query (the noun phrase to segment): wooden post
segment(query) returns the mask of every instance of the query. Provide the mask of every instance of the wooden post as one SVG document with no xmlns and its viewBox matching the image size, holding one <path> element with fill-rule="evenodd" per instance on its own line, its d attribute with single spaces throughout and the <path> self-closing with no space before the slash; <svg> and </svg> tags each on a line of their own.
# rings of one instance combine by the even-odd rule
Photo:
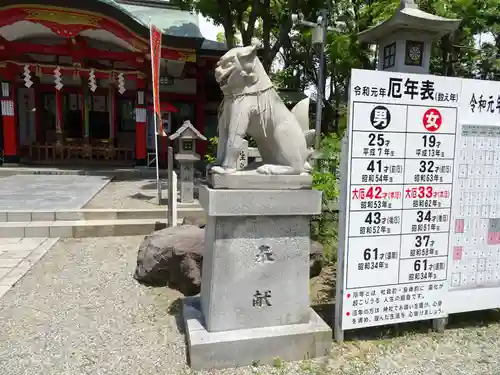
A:
<svg viewBox="0 0 500 375">
<path fill-rule="evenodd" d="M 116 89 L 113 85 L 109 84 L 108 101 L 109 124 L 109 138 L 112 143 L 114 143 L 114 140 L 116 136 L 116 100 Z"/>
<path fill-rule="evenodd" d="M 62 144 L 63 138 L 64 119 L 63 118 L 63 95 L 61 91 L 61 90 L 54 89 L 56 90 L 55 96 L 56 114 L 56 130 L 57 144 L 60 145 Z"/>
<path fill-rule="evenodd" d="M 136 115 L 136 166 L 146 166 L 147 162 L 147 144 L 146 135 L 147 117 L 145 101 L 145 94 L 144 90 L 145 86 L 145 79 L 137 79 L 137 92 L 135 113 Z"/>
<path fill-rule="evenodd" d="M 41 112 L 43 106 L 41 102 L 41 94 L 39 89 L 40 81 L 39 77 L 33 77 L 34 85 L 34 94 L 35 116 L 35 141 L 37 144 L 42 142 L 42 140 L 46 137 L 42 137 L 41 120 Z"/>
<path fill-rule="evenodd" d="M 83 91 L 83 105 L 82 110 L 84 118 L 83 127 L 84 131 L 83 133 L 85 141 L 87 144 L 89 141 L 89 124 L 90 100 L 89 89 L 86 84 L 85 86 L 84 84 Z"/>
</svg>

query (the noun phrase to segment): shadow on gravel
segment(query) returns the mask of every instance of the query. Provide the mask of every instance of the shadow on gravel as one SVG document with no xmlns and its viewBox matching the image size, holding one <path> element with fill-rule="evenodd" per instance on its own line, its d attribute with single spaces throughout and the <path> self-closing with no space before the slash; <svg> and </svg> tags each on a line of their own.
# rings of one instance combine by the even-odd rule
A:
<svg viewBox="0 0 500 375">
<path fill-rule="evenodd" d="M 453 329 L 469 327 L 475 326 L 478 327 L 490 326 L 488 325 L 500 323 L 500 310 L 486 310 L 449 315 L 447 329 Z"/>
<path fill-rule="evenodd" d="M 425 334 L 433 332 L 432 324 L 432 320 L 425 320 L 414 322 L 404 323 L 360 329 L 356 330 L 344 331 L 344 337 L 345 341 L 358 340 L 381 340 L 388 339 L 415 334 Z M 336 276 L 335 267 L 325 267 L 318 278 L 315 290 L 316 296 L 312 307 L 330 327 L 334 328 L 335 310 L 335 300 Z M 482 327 L 500 323 L 500 309 L 498 310 L 487 310 L 457 314 L 449 315 L 446 330 L 458 329 L 469 327 Z"/>
<path fill-rule="evenodd" d="M 152 190 L 156 191 L 157 187 L 157 185 L 156 181 L 154 182 L 148 183 L 141 186 L 140 188 L 144 190 Z M 162 180 L 161 185 L 162 189 L 167 189 L 168 187 L 168 183 L 163 181 Z"/>
<path fill-rule="evenodd" d="M 145 195 L 139 192 L 129 196 L 130 198 L 139 200 L 143 201 L 147 201 L 153 198 L 153 196 L 151 196 Z"/>
<path fill-rule="evenodd" d="M 344 337 L 345 341 L 364 340 L 382 340 L 415 334 L 425 334 L 433 332 L 432 323 L 431 319 L 422 321 L 405 323 L 354 330 L 344 332 Z M 485 327 L 494 324 L 500 323 L 500 310 L 486 310 L 457 314 L 449 315 L 446 330 L 476 327 Z M 331 304 L 325 316 L 318 312 L 327 323 L 334 328 L 334 318 L 327 319 L 330 313 L 330 317 L 334 317 L 335 305 Z"/>
<path fill-rule="evenodd" d="M 179 333 L 184 334 L 185 332 L 182 316 L 182 298 L 179 298 L 172 302 L 167 311 L 169 315 L 170 315 L 175 317 L 176 325 L 179 332 Z"/>
</svg>

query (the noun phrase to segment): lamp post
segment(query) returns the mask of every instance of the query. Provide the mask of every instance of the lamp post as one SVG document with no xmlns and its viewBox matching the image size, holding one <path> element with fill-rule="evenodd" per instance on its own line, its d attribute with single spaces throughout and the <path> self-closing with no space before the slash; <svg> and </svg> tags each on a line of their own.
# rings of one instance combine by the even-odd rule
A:
<svg viewBox="0 0 500 375">
<path fill-rule="evenodd" d="M 325 64 L 325 50 L 327 31 L 337 31 L 336 28 L 328 26 L 328 18 L 327 20 L 328 13 L 326 9 L 322 9 L 315 23 L 304 20 L 304 15 L 301 13 L 291 15 L 292 21 L 294 25 L 300 25 L 309 27 L 313 29 L 313 44 L 317 44 L 320 50 L 317 89 L 316 102 L 315 145 L 315 149 L 319 151 L 320 145 L 321 127 L 323 100 L 323 95 L 325 88 L 324 66 Z"/>
</svg>

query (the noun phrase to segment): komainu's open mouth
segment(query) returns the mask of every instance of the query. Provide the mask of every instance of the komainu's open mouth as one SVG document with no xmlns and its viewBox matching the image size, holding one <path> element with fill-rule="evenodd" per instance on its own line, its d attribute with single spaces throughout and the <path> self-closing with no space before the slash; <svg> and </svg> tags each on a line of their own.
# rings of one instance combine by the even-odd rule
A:
<svg viewBox="0 0 500 375">
<path fill-rule="evenodd" d="M 230 66 L 228 67 L 225 66 L 223 67 L 220 66 L 216 68 L 215 73 L 215 77 L 217 82 L 221 87 L 226 86 L 229 82 L 232 72 L 234 68 Z"/>
<path fill-rule="evenodd" d="M 218 83 L 220 86 L 224 86 L 228 84 L 229 77 L 230 76 L 226 74 L 226 75 L 223 76 L 219 78 Z"/>
</svg>

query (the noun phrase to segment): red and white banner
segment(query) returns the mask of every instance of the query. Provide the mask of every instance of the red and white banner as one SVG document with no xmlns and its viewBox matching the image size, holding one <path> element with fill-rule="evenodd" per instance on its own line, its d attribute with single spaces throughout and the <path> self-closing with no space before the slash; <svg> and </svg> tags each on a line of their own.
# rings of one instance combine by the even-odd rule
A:
<svg viewBox="0 0 500 375">
<path fill-rule="evenodd" d="M 160 30 L 155 26 L 151 24 L 150 31 L 151 59 L 152 69 L 153 98 L 154 110 L 156 118 L 155 123 L 159 126 L 158 130 L 158 134 L 162 136 L 166 136 L 161 119 L 160 97 L 159 82 L 160 67 L 161 51 L 161 46 L 162 34 Z"/>
</svg>

